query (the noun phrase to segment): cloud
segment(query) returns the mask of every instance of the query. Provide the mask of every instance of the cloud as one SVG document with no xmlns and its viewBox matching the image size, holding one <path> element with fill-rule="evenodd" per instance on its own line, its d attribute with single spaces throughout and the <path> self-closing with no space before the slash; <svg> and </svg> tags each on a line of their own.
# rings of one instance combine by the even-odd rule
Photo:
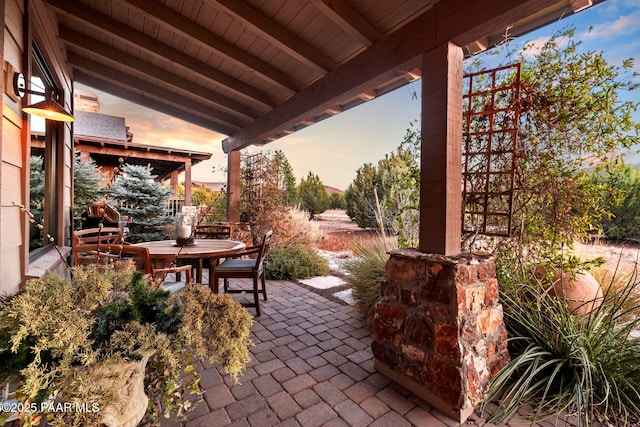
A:
<svg viewBox="0 0 640 427">
<path fill-rule="evenodd" d="M 640 25 L 640 10 L 634 10 L 632 13 L 618 18 L 614 20 L 595 25 L 591 31 L 585 31 L 580 37 L 584 39 L 590 39 L 603 40 L 629 36 L 637 32 Z"/>
</svg>

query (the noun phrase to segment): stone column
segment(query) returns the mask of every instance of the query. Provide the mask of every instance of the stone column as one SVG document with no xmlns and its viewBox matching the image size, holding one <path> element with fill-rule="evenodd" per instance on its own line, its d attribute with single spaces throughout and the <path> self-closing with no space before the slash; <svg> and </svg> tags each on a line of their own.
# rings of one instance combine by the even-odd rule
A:
<svg viewBox="0 0 640 427">
<path fill-rule="evenodd" d="M 397 250 L 392 253 L 386 268 L 386 280 L 382 287 L 382 297 L 377 305 L 374 323 L 375 341 L 371 344 L 377 370 L 402 385 L 458 422 L 463 423 L 483 399 L 491 379 L 509 359 L 502 307 L 498 300 L 498 287 L 493 260 L 489 257 L 465 253 L 454 256 L 432 255 L 413 250 Z"/>
</svg>

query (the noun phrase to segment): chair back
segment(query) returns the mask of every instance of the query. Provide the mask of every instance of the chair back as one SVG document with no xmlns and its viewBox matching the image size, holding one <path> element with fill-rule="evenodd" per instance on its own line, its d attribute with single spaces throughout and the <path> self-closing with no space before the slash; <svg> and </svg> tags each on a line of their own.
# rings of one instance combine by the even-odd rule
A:
<svg viewBox="0 0 640 427">
<path fill-rule="evenodd" d="M 93 244 L 82 244 L 74 245 L 73 250 L 73 256 L 75 265 L 83 265 L 99 263 L 123 259 L 132 259 L 138 270 L 142 271 L 146 274 L 152 274 L 153 271 L 148 249 L 144 247 L 131 245 L 91 243 Z"/>
<path fill-rule="evenodd" d="M 198 225 L 194 233 L 194 237 L 197 239 L 230 239 L 231 235 L 231 227 L 226 225 Z"/>
<path fill-rule="evenodd" d="M 73 231 L 73 245 L 82 244 L 94 244 L 98 243 L 105 244 L 119 244 L 124 242 L 124 238 L 122 229 L 115 227 L 104 227 L 100 228 L 91 228 L 75 231 Z"/>
<path fill-rule="evenodd" d="M 256 261 L 256 267 L 258 270 L 263 268 L 264 262 L 270 247 L 270 244 L 273 232 L 271 229 L 265 235 L 261 244 Z"/>
</svg>

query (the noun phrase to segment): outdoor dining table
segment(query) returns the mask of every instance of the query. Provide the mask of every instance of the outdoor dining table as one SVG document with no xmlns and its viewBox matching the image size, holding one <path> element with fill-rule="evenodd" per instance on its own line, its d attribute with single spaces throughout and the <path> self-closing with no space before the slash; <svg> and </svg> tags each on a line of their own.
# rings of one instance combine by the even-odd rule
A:
<svg viewBox="0 0 640 427">
<path fill-rule="evenodd" d="M 196 239 L 193 244 L 182 246 L 178 245 L 175 240 L 167 240 L 144 242 L 135 245 L 148 248 L 151 260 L 159 267 L 163 267 L 181 259 L 198 260 L 194 267 L 196 271 L 195 279 L 197 283 L 202 283 L 202 260 L 208 258 L 214 263 L 217 258 L 224 258 L 232 255 L 236 252 L 245 248 L 246 244 L 243 242 L 232 240 L 206 239 Z"/>
</svg>

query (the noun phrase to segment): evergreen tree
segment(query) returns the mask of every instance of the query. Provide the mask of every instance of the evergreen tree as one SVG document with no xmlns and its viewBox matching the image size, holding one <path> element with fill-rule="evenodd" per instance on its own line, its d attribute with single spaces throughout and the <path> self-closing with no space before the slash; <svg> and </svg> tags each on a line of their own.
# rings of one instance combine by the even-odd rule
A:
<svg viewBox="0 0 640 427">
<path fill-rule="evenodd" d="M 152 175 L 150 166 L 124 165 L 122 169 L 123 175 L 117 178 L 111 188 L 111 197 L 120 203 L 119 210 L 120 214 L 132 218 L 129 228 L 130 232 L 126 239 L 133 243 L 155 240 L 160 240 L 168 237 L 162 234 L 163 226 L 169 221 L 166 215 L 166 203 L 171 194 L 170 190 L 154 180 L 156 176 Z"/>
<path fill-rule="evenodd" d="M 307 179 L 302 179 L 298 188 L 299 195 L 302 208 L 310 213 L 311 217 L 323 212 L 330 207 L 330 199 L 323 184 L 318 176 L 309 171 Z"/>
<path fill-rule="evenodd" d="M 85 210 L 87 205 L 99 202 L 106 192 L 103 183 L 105 178 L 97 166 L 94 160 L 90 158 L 86 162 L 81 162 L 79 152 L 76 152 L 74 162 L 74 229 L 80 229 L 80 219 L 82 214 Z"/>
<path fill-rule="evenodd" d="M 349 186 L 344 195 L 347 214 L 362 228 L 379 227 L 380 223 L 393 234 L 398 236 L 400 247 L 417 245 L 419 213 L 418 209 L 420 174 L 419 158 L 420 154 L 420 133 L 414 129 L 412 122 L 403 141 L 393 153 L 387 155 L 375 165 L 368 163 L 363 165 L 356 173 L 356 178 Z M 378 214 L 375 198 L 376 192 L 380 209 Z"/>
<path fill-rule="evenodd" d="M 275 164 L 279 181 L 278 186 L 284 191 L 283 200 L 286 205 L 293 205 L 299 201 L 299 196 L 297 191 L 296 180 L 291 166 L 287 158 L 281 150 L 275 150 L 273 157 L 273 161 Z"/>
</svg>

